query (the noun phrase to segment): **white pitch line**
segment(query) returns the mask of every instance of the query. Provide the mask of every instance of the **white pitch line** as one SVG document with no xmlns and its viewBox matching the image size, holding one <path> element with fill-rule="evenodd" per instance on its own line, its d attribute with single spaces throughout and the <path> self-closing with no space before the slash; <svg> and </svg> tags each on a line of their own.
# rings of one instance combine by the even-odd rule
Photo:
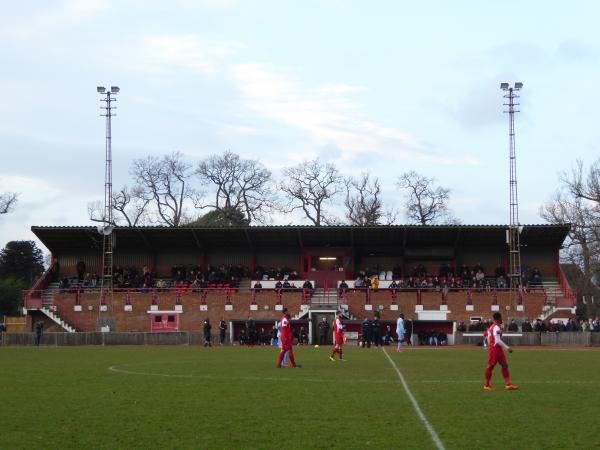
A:
<svg viewBox="0 0 600 450">
<path fill-rule="evenodd" d="M 170 378 L 197 379 L 233 380 L 254 381 L 259 381 L 302 382 L 348 384 L 396 384 L 392 381 L 365 379 L 356 379 L 342 380 L 334 379 L 306 378 L 300 377 L 296 378 L 284 377 L 229 377 L 206 375 L 184 374 L 169 374 L 153 372 L 143 372 L 123 369 L 116 365 L 108 367 L 109 371 L 128 375 L 149 376 Z"/>
<path fill-rule="evenodd" d="M 381 347 L 383 352 L 396 372 L 404 389 L 421 421 L 429 433 L 436 447 L 440 450 L 446 450 L 441 440 L 431 424 L 421 409 L 417 401 L 408 386 L 401 372 L 397 366 L 387 352 L 385 347 Z"/>
</svg>

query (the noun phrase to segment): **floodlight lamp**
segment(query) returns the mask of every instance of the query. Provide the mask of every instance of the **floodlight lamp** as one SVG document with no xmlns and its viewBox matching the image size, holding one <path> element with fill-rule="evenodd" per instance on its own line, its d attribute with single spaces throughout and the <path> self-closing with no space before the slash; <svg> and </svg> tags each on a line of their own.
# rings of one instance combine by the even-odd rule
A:
<svg viewBox="0 0 600 450">
<path fill-rule="evenodd" d="M 508 90 L 509 86 L 509 84 L 504 82 L 500 84 L 500 88 L 504 90 Z"/>
<path fill-rule="evenodd" d="M 102 94 L 103 93 L 106 91 L 105 87 L 99 86 L 97 88 L 97 92 Z"/>
<path fill-rule="evenodd" d="M 515 85 L 515 89 L 521 89 L 523 87 L 523 83 L 521 82 L 516 82 Z"/>
<path fill-rule="evenodd" d="M 120 90 L 121 89 L 117 86 L 111 86 L 111 93 L 115 94 L 119 92 Z"/>
</svg>

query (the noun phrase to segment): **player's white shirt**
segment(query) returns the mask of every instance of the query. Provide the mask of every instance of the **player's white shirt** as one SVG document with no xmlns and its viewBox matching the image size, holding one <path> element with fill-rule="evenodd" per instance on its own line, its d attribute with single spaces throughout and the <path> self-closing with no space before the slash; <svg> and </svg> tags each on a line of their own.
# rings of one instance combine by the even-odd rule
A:
<svg viewBox="0 0 600 450">
<path fill-rule="evenodd" d="M 334 324 L 334 330 L 336 333 L 344 331 L 343 330 L 343 325 L 339 317 L 337 317 Z"/>
<path fill-rule="evenodd" d="M 494 323 L 490 328 L 488 332 L 488 341 L 490 345 L 497 346 L 507 350 L 510 347 L 505 343 L 503 342 L 502 337 L 502 329 L 498 324 Z"/>
<path fill-rule="evenodd" d="M 404 319 L 400 317 L 397 320 L 397 326 L 396 331 L 400 336 L 400 334 L 404 335 L 405 334 Z"/>
</svg>

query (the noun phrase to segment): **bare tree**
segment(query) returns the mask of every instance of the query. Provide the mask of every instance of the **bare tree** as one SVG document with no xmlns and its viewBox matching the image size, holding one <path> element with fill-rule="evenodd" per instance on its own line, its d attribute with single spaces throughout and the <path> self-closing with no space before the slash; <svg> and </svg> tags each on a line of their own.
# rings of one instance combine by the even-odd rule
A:
<svg viewBox="0 0 600 450">
<path fill-rule="evenodd" d="M 593 202 L 598 206 L 600 205 L 600 158 L 594 163 L 592 164 L 586 174 L 584 174 L 584 170 L 583 161 L 577 160 L 575 168 L 573 168 L 570 174 L 564 172 L 561 176 L 561 180 L 563 183 L 573 196 Z"/>
<path fill-rule="evenodd" d="M 407 218 L 411 221 L 424 225 L 436 223 L 455 223 L 456 219 L 452 218 L 448 205 L 450 190 L 446 188 L 434 186 L 435 179 L 423 176 L 414 171 L 410 171 L 402 174 L 399 178 L 397 184 L 399 188 L 408 191 L 408 197 L 405 205 Z"/>
<path fill-rule="evenodd" d="M 346 210 L 346 217 L 352 225 L 364 226 L 384 224 L 388 225 L 394 222 L 396 217 L 396 212 L 389 210 L 384 212 L 381 199 L 381 187 L 378 178 L 371 180 L 369 172 L 362 173 L 359 179 L 350 177 L 345 179 L 346 195 L 344 203 Z"/>
<path fill-rule="evenodd" d="M 285 168 L 283 172 L 285 178 L 280 184 L 280 189 L 287 198 L 288 202 L 282 211 L 289 212 L 301 208 L 307 218 L 316 226 L 332 223 L 335 219 L 327 215 L 326 208 L 331 200 L 341 193 L 343 188 L 342 178 L 334 164 L 323 163 L 316 159 L 309 161 L 304 161 L 296 166 Z"/>
<path fill-rule="evenodd" d="M 242 211 L 248 222 L 254 221 L 265 222 L 267 212 L 272 210 L 275 204 L 275 195 L 271 187 L 271 172 L 267 169 L 257 160 L 244 159 L 232 152 L 228 151 L 222 155 L 214 155 L 199 163 L 195 172 L 200 178 L 202 182 L 210 185 L 214 190 L 214 196 L 212 201 L 205 202 L 202 197 L 196 206 L 200 208 L 212 208 L 219 211 L 229 212 L 236 210 Z"/>
<path fill-rule="evenodd" d="M 191 165 L 185 162 L 181 153 L 177 152 L 159 158 L 150 156 L 143 159 L 134 160 L 130 173 L 135 177 L 135 182 L 139 187 L 143 199 L 148 199 L 153 211 L 150 221 L 172 227 L 183 225 L 186 219 L 185 212 L 185 204 L 188 199 L 192 199 L 196 194 L 194 190 L 190 185 L 190 181 L 192 174 Z"/>
<path fill-rule="evenodd" d="M 131 189 L 125 186 L 113 193 L 112 199 L 113 207 L 113 225 L 123 225 L 131 227 L 147 224 L 149 220 L 148 211 L 149 204 L 152 198 L 147 196 L 141 187 L 137 186 Z M 89 219 L 95 222 L 104 222 L 104 206 L 101 201 L 96 201 L 87 204 Z"/>
<path fill-rule="evenodd" d="M 11 211 L 16 203 L 18 198 L 18 194 L 13 192 L 5 192 L 0 194 L 0 214 L 5 214 Z"/>
<path fill-rule="evenodd" d="M 591 166 L 586 175 L 582 161 L 577 161 L 575 166 L 570 173 L 561 173 L 561 180 L 562 184 L 552 200 L 544 205 L 540 210 L 541 217 L 552 224 L 566 224 L 570 225 L 569 235 L 563 246 L 562 259 L 581 268 L 581 277 L 577 281 L 580 293 L 586 296 L 593 295 L 594 289 L 593 282 L 594 276 L 600 272 L 600 186 L 598 178 L 600 174 L 600 160 Z"/>
</svg>

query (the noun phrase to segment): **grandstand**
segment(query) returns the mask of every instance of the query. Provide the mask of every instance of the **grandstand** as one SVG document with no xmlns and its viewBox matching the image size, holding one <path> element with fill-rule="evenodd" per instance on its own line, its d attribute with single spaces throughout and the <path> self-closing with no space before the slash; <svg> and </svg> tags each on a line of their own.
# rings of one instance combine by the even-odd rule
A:
<svg viewBox="0 0 600 450">
<path fill-rule="evenodd" d="M 384 325 L 394 323 L 400 312 L 412 320 L 415 334 L 433 330 L 447 332 L 450 344 L 458 323 L 489 319 L 493 311 L 501 311 L 510 319 L 520 321 L 574 313 L 575 297 L 559 266 L 559 250 L 569 230 L 568 226 L 544 225 L 525 225 L 521 231 L 523 287 L 512 294 L 503 285 L 508 268 L 507 225 L 492 225 L 397 226 L 272 226 L 213 228 L 116 227 L 114 231 L 114 293 L 101 296 L 98 276 L 102 267 L 102 238 L 93 227 L 31 227 L 34 233 L 52 253 L 52 265 L 31 290 L 24 293 L 24 308 L 28 315 L 47 322 L 47 330 L 75 332 L 80 331 L 158 332 L 199 331 L 205 317 L 215 325 L 222 319 L 228 322 L 229 341 L 236 340 L 248 317 L 253 317 L 259 329 L 270 330 L 284 306 L 292 313 L 294 327 L 307 327 L 311 343 L 318 339 L 318 321 L 339 311 L 347 318 L 349 337 L 358 335 L 360 319 L 378 312 Z"/>
</svg>

